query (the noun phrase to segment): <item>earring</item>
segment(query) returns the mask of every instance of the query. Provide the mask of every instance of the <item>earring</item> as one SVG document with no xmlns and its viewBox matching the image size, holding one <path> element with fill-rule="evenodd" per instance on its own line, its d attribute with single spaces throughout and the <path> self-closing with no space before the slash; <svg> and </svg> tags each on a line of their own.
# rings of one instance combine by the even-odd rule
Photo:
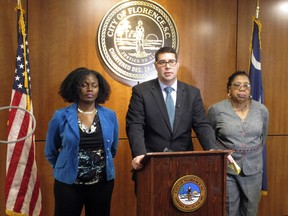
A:
<svg viewBox="0 0 288 216">
<path fill-rule="evenodd" d="M 249 95 L 249 98 L 250 100 L 253 99 L 252 95 Z"/>
</svg>

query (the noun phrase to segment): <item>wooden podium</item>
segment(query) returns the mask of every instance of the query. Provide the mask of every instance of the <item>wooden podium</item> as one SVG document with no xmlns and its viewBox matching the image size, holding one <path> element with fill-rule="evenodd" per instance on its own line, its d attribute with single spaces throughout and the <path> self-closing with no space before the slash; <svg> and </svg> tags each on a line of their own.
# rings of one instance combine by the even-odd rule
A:
<svg viewBox="0 0 288 216">
<path fill-rule="evenodd" d="M 137 194 L 137 216 L 170 216 L 187 215 L 220 216 L 225 215 L 226 187 L 227 156 L 230 151 L 190 151 L 188 152 L 169 152 L 149 153 L 143 158 L 144 168 L 137 172 L 137 182 L 136 186 Z M 182 202 L 177 200 L 174 196 L 175 194 L 182 199 L 183 195 L 185 200 L 185 194 L 181 194 L 180 187 L 184 188 L 186 184 L 190 184 L 191 177 L 197 179 L 201 179 L 200 183 L 201 193 L 194 190 L 197 201 L 193 204 L 182 204 L 186 208 L 181 208 Z M 197 207 L 199 199 L 202 202 Z M 179 194 L 176 192 L 179 188 Z M 194 208 L 195 203 L 197 208 Z M 179 202 L 180 206 L 176 203 Z M 192 185 L 194 184 L 192 180 Z M 181 187 L 182 182 L 183 186 Z"/>
</svg>

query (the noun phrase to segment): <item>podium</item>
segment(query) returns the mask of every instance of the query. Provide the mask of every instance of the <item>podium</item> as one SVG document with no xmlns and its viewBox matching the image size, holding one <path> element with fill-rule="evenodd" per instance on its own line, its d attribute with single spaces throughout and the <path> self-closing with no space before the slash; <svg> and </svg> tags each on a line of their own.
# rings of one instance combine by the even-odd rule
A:
<svg viewBox="0 0 288 216">
<path fill-rule="evenodd" d="M 220 151 L 199 151 L 177 152 L 165 152 L 149 153 L 143 158 L 144 168 L 137 172 L 137 182 L 136 186 L 137 196 L 137 216 L 174 216 L 191 215 L 204 216 L 213 215 L 218 216 L 225 215 L 226 187 L 227 155 L 232 151 Z M 189 192 L 190 187 L 187 191 L 186 189 L 192 185 L 192 196 Z"/>
</svg>

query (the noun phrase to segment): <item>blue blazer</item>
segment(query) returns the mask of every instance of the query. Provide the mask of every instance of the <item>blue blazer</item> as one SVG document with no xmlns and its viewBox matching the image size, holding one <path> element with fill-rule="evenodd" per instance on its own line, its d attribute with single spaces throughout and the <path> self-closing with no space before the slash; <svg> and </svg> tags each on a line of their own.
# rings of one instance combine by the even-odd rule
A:
<svg viewBox="0 0 288 216">
<path fill-rule="evenodd" d="M 75 103 L 69 106 L 56 111 L 49 123 L 46 139 L 46 143 L 44 152 L 47 159 L 54 170 L 53 174 L 54 178 L 63 183 L 72 184 L 76 179 L 78 171 L 78 154 L 80 135 L 78 123 L 77 104 Z M 106 168 L 107 180 L 115 179 L 115 167 L 113 158 L 115 157 L 118 144 L 118 121 L 115 112 L 109 109 L 99 105 L 96 106 L 99 116 L 102 132 L 104 144 L 104 148 L 106 157 Z"/>
</svg>

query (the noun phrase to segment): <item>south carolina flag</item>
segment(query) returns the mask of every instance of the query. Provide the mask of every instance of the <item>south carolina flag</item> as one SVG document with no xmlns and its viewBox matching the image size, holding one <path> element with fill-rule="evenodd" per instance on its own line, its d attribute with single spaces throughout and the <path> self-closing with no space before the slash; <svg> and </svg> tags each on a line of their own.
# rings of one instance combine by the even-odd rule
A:
<svg viewBox="0 0 288 216">
<path fill-rule="evenodd" d="M 251 85 L 251 94 L 254 100 L 264 104 L 264 93 L 262 85 L 261 63 L 260 58 L 261 40 L 260 35 L 262 26 L 259 20 L 254 17 L 253 18 L 253 22 L 252 39 L 250 48 L 251 52 L 250 61 L 250 69 L 249 74 Z M 263 155 L 263 169 L 262 190 L 262 195 L 267 195 L 268 188 L 267 185 L 267 178 L 266 157 L 266 144 L 264 144 Z"/>
</svg>

